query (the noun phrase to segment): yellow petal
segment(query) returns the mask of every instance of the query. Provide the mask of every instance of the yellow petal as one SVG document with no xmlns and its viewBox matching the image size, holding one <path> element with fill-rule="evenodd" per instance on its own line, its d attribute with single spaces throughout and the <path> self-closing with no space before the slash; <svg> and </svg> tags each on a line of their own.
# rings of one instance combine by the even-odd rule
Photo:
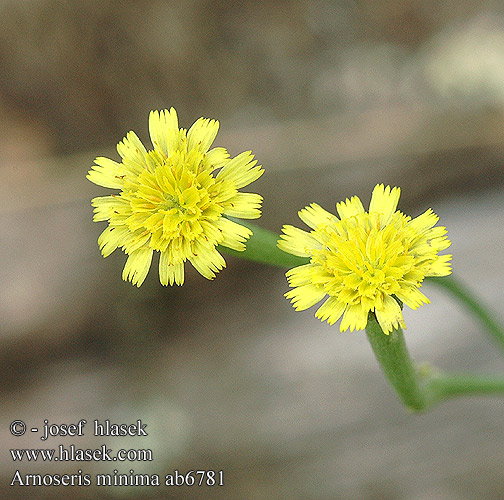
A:
<svg viewBox="0 0 504 500">
<path fill-rule="evenodd" d="M 408 227 L 417 233 L 422 233 L 431 228 L 438 222 L 439 218 L 429 207 L 424 213 L 408 222 Z"/>
<path fill-rule="evenodd" d="M 361 201 L 358 196 L 354 196 L 349 199 L 347 198 L 344 202 L 340 202 L 336 204 L 337 211 L 341 219 L 351 217 L 359 214 L 364 213 L 364 208 Z"/>
<path fill-rule="evenodd" d="M 422 305 L 430 303 L 430 301 L 423 293 L 419 291 L 417 287 L 413 285 L 402 285 L 398 291 L 394 294 L 405 304 L 412 309 L 415 310 Z"/>
<path fill-rule="evenodd" d="M 125 170 L 123 165 L 104 157 L 97 157 L 95 160 L 95 165 L 93 165 L 87 176 L 87 179 L 98 185 L 109 188 L 123 188 L 124 184 L 124 178 Z"/>
<path fill-rule="evenodd" d="M 197 242 L 194 247 L 194 255 L 189 257 L 190 262 L 201 275 L 208 279 L 213 279 L 215 276 L 215 272 L 219 271 L 226 266 L 225 260 L 219 252 L 215 248 L 209 249 L 205 248 L 201 243 Z"/>
<path fill-rule="evenodd" d="M 446 255 L 440 255 L 431 265 L 428 271 L 428 276 L 435 276 L 439 277 L 446 276 L 451 274 L 451 261 L 452 257 L 451 253 Z"/>
<path fill-rule="evenodd" d="M 219 128 L 219 122 L 213 119 L 199 118 L 191 127 L 187 133 L 188 150 L 195 149 L 203 153 L 206 153 L 215 139 Z"/>
<path fill-rule="evenodd" d="M 117 215 L 129 215 L 130 210 L 129 203 L 119 196 L 104 196 L 102 197 L 97 197 L 92 199 L 91 203 L 94 208 L 95 215 L 92 220 L 96 222 L 108 220 Z"/>
<path fill-rule="evenodd" d="M 308 233 L 300 229 L 290 225 L 286 225 L 282 227 L 283 234 L 281 234 L 277 244 L 278 248 L 288 253 L 302 257 L 309 257 L 312 249 L 321 248 L 321 244 Z"/>
<path fill-rule="evenodd" d="M 238 217 L 244 219 L 254 219 L 259 218 L 261 214 L 260 210 L 263 198 L 259 194 L 238 192 L 235 196 L 225 203 L 225 209 L 224 214 L 234 217 Z"/>
<path fill-rule="evenodd" d="M 107 257 L 121 245 L 123 244 L 124 239 L 128 237 L 129 233 L 129 229 L 125 226 L 108 226 L 100 235 L 98 239 L 98 243 L 103 257 Z"/>
<path fill-rule="evenodd" d="M 256 166 L 257 162 L 249 150 L 238 155 L 227 162 L 225 166 L 221 169 L 217 175 L 217 180 L 231 180 L 236 188 L 238 189 L 245 186 L 258 179 L 262 175 L 264 171 L 260 166 Z"/>
<path fill-rule="evenodd" d="M 149 116 L 149 129 L 151 141 L 155 148 L 161 150 L 165 156 L 169 156 L 171 151 L 178 149 L 181 137 L 179 129 L 177 114 L 175 108 L 170 108 L 170 110 L 152 111 Z"/>
<path fill-rule="evenodd" d="M 314 315 L 322 321 L 327 321 L 328 324 L 331 325 L 338 321 L 348 305 L 340 301 L 335 297 L 329 297 L 316 312 Z"/>
<path fill-rule="evenodd" d="M 285 297 L 291 300 L 294 308 L 298 311 L 304 310 L 312 306 L 321 300 L 327 295 L 323 288 L 312 284 L 296 287 L 285 294 Z"/>
<path fill-rule="evenodd" d="M 125 281 L 130 281 L 135 285 L 139 287 L 145 279 L 149 271 L 152 259 L 153 250 L 149 248 L 140 248 L 130 253 L 125 265 L 122 276 Z"/>
<path fill-rule="evenodd" d="M 396 210 L 400 195 L 400 188 L 396 187 L 392 189 L 388 186 L 385 187 L 383 184 L 378 184 L 374 189 L 372 195 L 369 208 L 369 213 L 378 213 L 383 215 L 382 223 L 386 225 L 390 218 Z"/>
<path fill-rule="evenodd" d="M 320 225 L 334 224 L 338 222 L 338 220 L 336 216 L 330 213 L 317 204 L 313 202 L 312 204 L 299 211 L 298 214 L 301 220 L 306 224 L 313 229 L 316 229 Z"/>
<path fill-rule="evenodd" d="M 313 275 L 319 266 L 311 264 L 307 264 L 298 266 L 287 271 L 286 276 L 288 280 L 289 286 L 294 287 L 305 285 L 313 282 Z"/>
<path fill-rule="evenodd" d="M 343 332 L 348 329 L 352 332 L 355 330 L 364 330 L 366 327 L 368 319 L 368 311 L 364 309 L 360 303 L 358 304 L 348 305 L 344 313 L 342 321 L 341 320 L 340 331 Z"/>
<path fill-rule="evenodd" d="M 161 252 L 160 256 L 159 265 L 159 273 L 160 283 L 163 285 L 172 285 L 175 283 L 178 285 L 182 285 L 184 282 L 184 263 L 180 262 L 172 265 L 169 261 L 169 257 L 168 252 Z"/>
<path fill-rule="evenodd" d="M 204 155 L 204 160 L 205 170 L 213 171 L 216 168 L 222 167 L 226 165 L 229 160 L 230 155 L 226 149 L 221 147 L 213 148 Z"/>
<path fill-rule="evenodd" d="M 388 334 L 394 330 L 401 327 L 405 328 L 405 325 L 401 309 L 396 300 L 388 295 L 384 295 L 383 305 L 381 309 L 375 309 L 376 317 L 384 333 Z"/>
<path fill-rule="evenodd" d="M 129 131 L 123 141 L 118 143 L 117 150 L 120 155 L 123 159 L 127 159 L 132 164 L 144 168 L 147 163 L 146 157 L 147 151 L 138 137 L 133 131 Z"/>
<path fill-rule="evenodd" d="M 249 239 L 252 234 L 252 231 L 246 227 L 242 225 L 223 217 L 215 222 L 215 227 L 222 232 L 222 239 L 219 244 L 237 251 L 242 251 L 246 248 L 244 243 Z"/>
</svg>

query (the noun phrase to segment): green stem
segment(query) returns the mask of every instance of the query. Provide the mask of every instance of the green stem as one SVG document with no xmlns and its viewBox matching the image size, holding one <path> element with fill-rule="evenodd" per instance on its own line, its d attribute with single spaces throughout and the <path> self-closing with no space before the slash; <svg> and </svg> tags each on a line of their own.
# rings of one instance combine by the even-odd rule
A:
<svg viewBox="0 0 504 500">
<path fill-rule="evenodd" d="M 409 354 L 407 349 L 402 330 L 400 329 L 392 331 L 389 335 L 385 335 L 376 320 L 370 315 L 366 329 L 367 336 L 376 357 L 385 375 L 397 392 L 400 398 L 405 405 L 413 410 L 422 410 L 426 408 L 428 404 L 429 398 L 424 386 L 420 382 L 420 378 L 414 363 Z"/>
<path fill-rule="evenodd" d="M 492 313 L 457 279 L 451 276 L 441 278 L 427 278 L 426 281 L 441 287 L 448 291 L 466 307 L 471 312 L 477 317 L 486 328 L 496 343 L 504 350 L 504 329 L 494 318 Z"/>
<path fill-rule="evenodd" d="M 465 374 L 456 375 L 440 374 L 431 377 L 427 382 L 427 391 L 431 394 L 432 402 L 445 400 L 452 397 L 470 395 L 504 394 L 504 378 L 488 376 L 480 376 Z"/>
<path fill-rule="evenodd" d="M 386 377 L 395 389 L 401 400 L 408 408 L 414 411 L 421 411 L 450 398 L 457 396 L 500 394 L 504 395 L 504 377 L 480 376 L 468 374 L 461 375 L 437 373 L 431 368 L 422 373 L 418 370 L 408 352 L 402 330 L 395 330 L 388 335 L 384 334 L 381 328 L 374 318 L 370 317 L 366 330 L 367 335 L 375 355 Z"/>
</svg>

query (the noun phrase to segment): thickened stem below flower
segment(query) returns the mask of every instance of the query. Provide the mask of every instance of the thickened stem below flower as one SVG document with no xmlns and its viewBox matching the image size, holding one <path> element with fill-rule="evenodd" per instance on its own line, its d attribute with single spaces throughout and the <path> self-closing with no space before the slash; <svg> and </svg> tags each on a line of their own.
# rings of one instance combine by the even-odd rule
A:
<svg viewBox="0 0 504 500">
<path fill-rule="evenodd" d="M 385 375 L 389 381 L 396 390 L 400 398 L 405 405 L 413 410 L 423 410 L 428 406 L 429 400 L 429 395 L 425 388 L 421 383 L 420 377 L 407 349 L 403 334 L 402 329 L 393 330 L 389 335 L 385 335 L 377 321 L 370 316 L 366 330 L 367 336 L 376 357 Z"/>
</svg>

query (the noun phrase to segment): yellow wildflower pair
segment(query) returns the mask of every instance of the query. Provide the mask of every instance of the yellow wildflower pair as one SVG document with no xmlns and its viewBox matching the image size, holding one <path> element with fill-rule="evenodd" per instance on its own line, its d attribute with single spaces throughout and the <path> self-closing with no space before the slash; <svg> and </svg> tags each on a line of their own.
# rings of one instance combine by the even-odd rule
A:
<svg viewBox="0 0 504 500">
<path fill-rule="evenodd" d="M 217 248 L 218 244 L 242 252 L 252 231 L 228 218 L 254 219 L 259 217 L 262 197 L 253 193 L 243 193 L 238 190 L 257 179 L 264 173 L 249 150 L 231 159 L 225 148 L 210 148 L 220 127 L 217 121 L 199 118 L 188 131 L 179 127 L 176 111 L 172 109 L 150 113 L 149 127 L 153 150 L 147 150 L 134 132 L 129 132 L 117 148 L 122 159 L 120 163 L 101 157 L 97 158 L 87 178 L 98 185 L 121 190 L 119 194 L 92 199 L 96 221 L 108 221 L 108 226 L 98 239 L 102 254 L 106 257 L 120 246 L 128 256 L 122 277 L 138 286 L 146 279 L 154 251 L 159 252 L 159 278 L 163 285 L 181 285 L 184 280 L 184 265 L 187 260 L 206 278 L 212 279 L 226 264 Z M 342 317 L 340 331 L 366 328 L 369 313 L 373 311 L 385 334 L 405 326 L 399 301 L 414 309 L 430 301 L 419 290 L 425 277 L 450 275 L 450 255 L 439 256 L 438 252 L 450 246 L 445 227 L 434 227 L 439 218 L 429 209 L 414 220 L 397 210 L 400 189 L 377 185 L 373 191 L 369 211 L 365 211 L 359 198 L 355 196 L 336 205 L 339 218 L 315 204 L 301 210 L 298 215 L 312 230 L 308 232 L 286 225 L 277 246 L 285 252 L 309 258 L 309 263 L 290 270 L 286 275 L 292 290 L 286 293 L 296 310 L 304 310 L 327 298 L 315 314 L 331 325 Z"/>
</svg>

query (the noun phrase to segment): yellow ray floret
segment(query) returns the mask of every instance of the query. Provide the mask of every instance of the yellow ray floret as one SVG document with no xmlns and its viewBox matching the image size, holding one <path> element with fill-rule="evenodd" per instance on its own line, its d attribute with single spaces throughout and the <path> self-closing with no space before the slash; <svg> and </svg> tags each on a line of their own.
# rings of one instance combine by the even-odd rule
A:
<svg viewBox="0 0 504 500">
<path fill-rule="evenodd" d="M 101 186 L 121 190 L 115 195 L 93 198 L 94 221 L 108 221 L 108 226 L 99 237 L 98 242 L 104 258 L 120 247 L 128 256 L 122 277 L 138 286 L 143 283 L 150 268 L 154 252 L 159 252 L 159 278 L 163 285 L 182 285 L 184 281 L 184 263 L 188 260 L 205 278 L 212 279 L 226 264 L 216 247 L 220 245 L 239 251 L 245 250 L 245 243 L 252 233 L 249 229 L 227 218 L 255 219 L 261 216 L 262 196 L 252 193 L 244 193 L 237 191 L 259 178 L 264 173 L 249 150 L 231 159 L 226 149 L 219 147 L 210 149 L 219 129 L 219 121 L 200 118 L 187 130 L 179 128 L 177 113 L 173 107 L 169 110 L 151 111 L 149 118 L 149 129 L 153 150 L 147 150 L 134 132 L 129 132 L 117 147 L 121 162 L 101 157 L 97 158 L 87 177 L 90 181 Z"/>
<path fill-rule="evenodd" d="M 304 310 L 327 298 L 314 315 L 321 320 L 333 324 L 341 318 L 340 331 L 366 329 L 369 313 L 374 313 L 384 333 L 388 334 L 395 329 L 405 326 L 400 301 L 414 310 L 430 301 L 419 289 L 426 276 L 445 276 L 451 273 L 451 255 L 438 255 L 438 252 L 451 246 L 443 226 L 434 227 L 439 217 L 430 209 L 413 219 L 396 210 L 400 195 L 400 188 L 381 185 L 374 187 L 368 213 L 364 208 L 359 198 L 355 196 L 336 205 L 339 218 L 314 203 L 299 212 L 300 219 L 311 228 L 310 233 L 288 225 L 283 227 L 283 233 L 278 243 L 280 249 L 294 255 L 311 258 L 309 263 L 289 270 L 286 275 L 291 289 L 286 295 L 296 310 Z"/>
</svg>

